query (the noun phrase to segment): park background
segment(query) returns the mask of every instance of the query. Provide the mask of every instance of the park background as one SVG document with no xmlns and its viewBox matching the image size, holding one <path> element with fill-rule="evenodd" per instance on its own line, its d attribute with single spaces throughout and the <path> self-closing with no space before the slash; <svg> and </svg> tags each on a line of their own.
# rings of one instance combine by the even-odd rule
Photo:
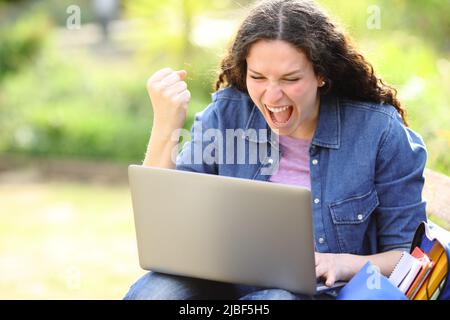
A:
<svg viewBox="0 0 450 320">
<path fill-rule="evenodd" d="M 152 124 L 152 111 L 145 87 L 147 78 L 158 69 L 167 66 L 188 71 L 187 83 L 192 93 L 186 128 L 190 128 L 194 115 L 209 103 L 219 61 L 242 16 L 253 1 L 239 0 L 127 0 L 117 1 L 59 0 L 12 1 L 0 0 L 0 299 L 122 299 L 130 285 L 145 272 L 139 268 L 126 170 L 127 164 L 142 162 Z M 398 90 L 400 99 L 408 111 L 410 126 L 422 135 L 427 145 L 429 157 L 427 167 L 444 175 L 450 176 L 450 1 L 444 0 L 318 0 L 347 30 L 379 75 Z M 436 218 L 437 222 L 449 229 L 449 224 Z"/>
</svg>

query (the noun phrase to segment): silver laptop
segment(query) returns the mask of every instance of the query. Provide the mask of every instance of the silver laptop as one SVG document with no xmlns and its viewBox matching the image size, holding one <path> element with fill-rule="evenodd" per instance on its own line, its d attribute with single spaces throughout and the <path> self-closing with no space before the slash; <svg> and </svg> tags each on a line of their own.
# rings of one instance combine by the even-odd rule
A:
<svg viewBox="0 0 450 320">
<path fill-rule="evenodd" d="M 311 206 L 311 194 L 308 189 L 292 186 L 245 179 L 132 165 L 128 169 L 140 265 L 143 269 L 172 274 L 232 283 L 284 289 L 294 292 L 313 295 L 329 288 L 316 282 L 315 271 L 314 243 Z"/>
</svg>

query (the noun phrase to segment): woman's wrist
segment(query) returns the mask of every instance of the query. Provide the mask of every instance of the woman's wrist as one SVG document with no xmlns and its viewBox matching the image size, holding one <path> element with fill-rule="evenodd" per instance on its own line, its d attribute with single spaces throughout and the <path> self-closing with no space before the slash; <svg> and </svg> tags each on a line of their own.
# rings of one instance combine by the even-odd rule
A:
<svg viewBox="0 0 450 320">
<path fill-rule="evenodd" d="M 342 254 L 342 269 L 341 267 L 342 272 L 341 279 L 347 281 L 349 280 L 364 266 L 365 262 L 364 256 L 355 255 L 351 254 Z"/>
<path fill-rule="evenodd" d="M 349 280 L 368 262 L 370 262 L 377 267 L 383 275 L 388 276 L 392 272 L 393 268 L 401 256 L 401 251 L 390 251 L 386 252 L 373 255 L 364 256 L 360 255 L 348 254 L 340 254 L 341 258 L 341 280 Z"/>
<path fill-rule="evenodd" d="M 179 143 L 180 131 L 176 129 L 173 129 L 169 126 L 161 126 L 158 124 L 154 123 L 144 159 L 143 164 L 149 166 L 154 167 L 171 168 L 175 168 L 176 156 L 178 152 L 177 147 L 178 143 Z"/>
<path fill-rule="evenodd" d="M 178 134 L 179 134 L 179 129 L 175 127 L 165 125 L 160 122 L 158 122 L 154 121 L 153 124 L 151 132 L 151 136 L 157 139 L 158 140 L 164 140 L 168 142 L 172 140 L 177 141 L 179 140 L 174 136 Z"/>
</svg>

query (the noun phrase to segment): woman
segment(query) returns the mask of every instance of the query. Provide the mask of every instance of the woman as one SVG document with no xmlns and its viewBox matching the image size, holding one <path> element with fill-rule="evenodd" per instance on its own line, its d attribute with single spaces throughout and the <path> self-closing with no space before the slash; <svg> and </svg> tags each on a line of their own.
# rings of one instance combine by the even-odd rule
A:
<svg viewBox="0 0 450 320">
<path fill-rule="evenodd" d="M 196 117 L 192 134 L 192 141 L 185 145 L 174 164 L 171 154 L 178 141 L 171 134 L 184 125 L 190 94 L 184 81 L 186 71 L 173 71 L 168 68 L 156 72 L 148 81 L 148 89 L 154 110 L 154 123 L 144 165 L 224 175 L 304 186 L 311 189 L 316 249 L 316 275 L 330 287 L 338 280 L 348 280 L 369 261 L 378 266 L 384 275 L 389 275 L 400 256 L 402 250 L 408 250 L 415 230 L 420 221 L 425 220 L 425 204 L 421 196 L 426 155 L 424 143 L 420 137 L 407 127 L 406 114 L 396 96 L 396 91 L 376 77 L 372 67 L 323 11 L 310 1 L 263 1 L 252 10 L 242 24 L 226 56 L 223 60 L 212 103 Z M 133 286 L 126 298 L 173 299 L 206 298 L 282 299 L 307 298 L 279 289 L 267 289 L 213 282 L 154 273 L 148 273 Z M 225 163 L 222 158 L 236 159 L 236 146 L 231 150 L 217 145 L 211 154 L 215 161 L 192 161 L 197 150 L 205 150 L 211 142 L 203 139 L 198 130 L 218 129 L 225 138 L 227 129 L 244 130 L 243 136 L 235 135 L 226 144 L 243 138 L 247 160 L 253 151 L 260 154 L 263 149 L 271 156 L 259 157 L 255 163 Z M 275 168 L 268 174 L 262 170 L 268 167 Z M 245 134 L 247 129 L 259 134 Z M 261 129 L 269 129 L 266 134 Z"/>
</svg>

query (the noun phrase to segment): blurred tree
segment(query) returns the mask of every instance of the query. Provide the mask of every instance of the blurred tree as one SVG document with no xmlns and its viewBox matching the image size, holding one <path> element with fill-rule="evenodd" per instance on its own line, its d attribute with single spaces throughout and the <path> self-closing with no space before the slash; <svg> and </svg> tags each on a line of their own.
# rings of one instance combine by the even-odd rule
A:
<svg viewBox="0 0 450 320">
<path fill-rule="evenodd" d="M 203 101 L 207 101 L 212 90 L 212 80 L 214 67 L 218 62 L 217 51 L 202 47 L 194 42 L 194 32 L 199 18 L 205 16 L 220 19 L 230 19 L 230 15 L 236 7 L 235 1 L 227 0 L 177 0 L 157 1 L 135 0 L 125 0 L 123 4 L 124 8 L 124 16 L 132 21 L 135 27 L 133 33 L 129 35 L 129 41 L 133 42 L 140 65 L 150 73 L 164 66 L 170 66 L 174 68 L 182 68 L 188 71 L 188 84 L 195 97 Z M 209 30 L 213 37 L 217 35 L 213 30 Z M 198 103 L 204 107 L 205 102 Z M 246 4 L 250 1 L 240 1 Z"/>
<path fill-rule="evenodd" d="M 67 14 L 67 8 L 70 6 L 77 6 L 80 8 L 81 12 L 82 23 L 96 22 L 96 17 L 93 11 L 92 0 L 0 0 L 0 26 L 12 23 L 23 15 L 31 15 L 32 12 L 44 12 L 53 23 L 60 26 L 65 26 L 68 15 Z"/>
<path fill-rule="evenodd" d="M 236 8 L 247 5 L 253 1 L 247 0 L 175 0 L 157 1 L 135 0 L 124 0 L 123 4 L 126 17 L 140 22 L 140 34 L 134 35 L 136 40 L 141 46 L 142 52 L 153 57 L 153 62 L 156 66 L 162 61 L 181 64 L 195 58 L 195 54 L 198 54 L 199 47 L 193 43 L 193 32 L 198 18 L 206 16 L 221 19 L 233 19 L 236 15 Z"/>
<path fill-rule="evenodd" d="M 400 29 L 407 30 L 412 34 L 419 36 L 441 51 L 450 52 L 450 1 L 446 0 L 380 0 L 380 2 L 385 9 L 386 13 L 386 23 L 392 30 Z"/>
<path fill-rule="evenodd" d="M 21 17 L 13 24 L 9 24 L 0 28 L 0 84 L 7 75 L 18 71 L 25 66 L 29 64 L 38 53 L 44 41 L 46 32 L 49 28 L 49 22 L 45 15 L 39 14 L 33 14 L 33 19 L 26 15 Z"/>
<path fill-rule="evenodd" d="M 450 52 L 450 1 L 446 0 L 363 0 L 354 1 L 317 0 L 322 5 L 347 28 L 351 35 L 359 39 L 379 37 L 382 38 L 388 37 L 392 32 L 399 31 L 421 38 L 434 48 L 440 51 Z M 379 29 L 371 29 L 367 28 L 367 21 L 370 15 L 369 7 L 375 7 L 380 9 L 381 20 Z"/>
</svg>

